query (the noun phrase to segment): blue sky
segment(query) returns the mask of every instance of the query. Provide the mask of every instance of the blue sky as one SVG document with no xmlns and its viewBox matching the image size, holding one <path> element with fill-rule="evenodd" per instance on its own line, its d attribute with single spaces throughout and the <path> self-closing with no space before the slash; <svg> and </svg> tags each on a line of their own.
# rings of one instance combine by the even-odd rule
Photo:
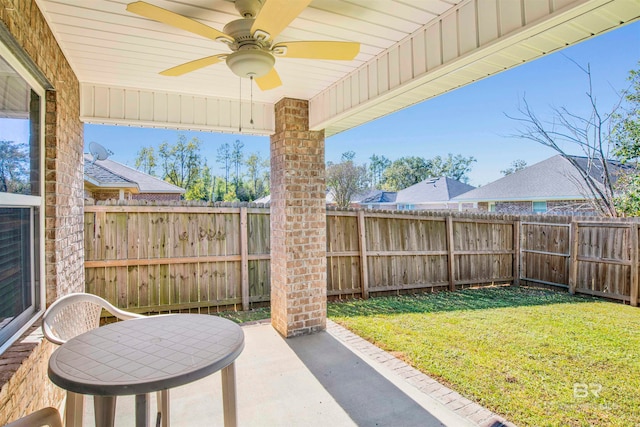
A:
<svg viewBox="0 0 640 427">
<path fill-rule="evenodd" d="M 372 154 L 384 155 L 392 160 L 409 155 L 429 158 L 437 155 L 460 154 L 477 158 L 469 177 L 472 185 L 483 185 L 502 177 L 500 171 L 517 159 L 523 159 L 530 165 L 554 155 L 554 152 L 535 143 L 511 137 L 517 130 L 518 124 L 504 115 L 517 115 L 518 104 L 524 96 L 536 112 L 542 116 L 553 106 L 567 108 L 573 112 L 585 111 L 587 83 L 586 77 L 567 57 L 583 65 L 591 64 L 595 96 L 603 111 L 609 110 L 618 98 L 616 93 L 628 85 L 627 79 L 629 70 L 640 68 L 640 22 L 636 22 L 555 53 L 360 126 L 326 139 L 326 161 L 339 161 L 342 153 L 350 150 L 356 152 L 356 163 L 365 163 Z M 205 132 L 193 132 L 98 125 L 85 125 L 85 148 L 93 140 L 115 152 L 111 159 L 133 166 L 137 150 L 142 146 L 157 145 L 164 141 L 175 142 L 179 133 L 183 133 L 189 138 L 196 136 L 202 141 L 203 152 L 215 172 L 219 172 L 215 160 L 217 147 L 226 142 L 233 143 L 237 138 L 245 144 L 245 153 L 259 152 L 264 158 L 269 156 L 269 138 Z"/>
</svg>

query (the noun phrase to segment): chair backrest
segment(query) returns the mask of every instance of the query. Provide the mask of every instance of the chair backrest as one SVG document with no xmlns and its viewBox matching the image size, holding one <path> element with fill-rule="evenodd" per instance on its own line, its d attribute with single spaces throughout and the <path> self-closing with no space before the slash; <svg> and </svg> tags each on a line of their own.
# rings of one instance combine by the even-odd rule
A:
<svg viewBox="0 0 640 427">
<path fill-rule="evenodd" d="M 74 337 L 90 330 L 97 328 L 99 325 L 102 308 L 120 319 L 125 320 L 142 317 L 142 315 L 121 310 L 117 308 L 102 298 L 93 294 L 81 293 L 73 293 L 60 298 L 51 305 L 44 314 L 42 326 L 44 335 L 48 340 L 56 344 L 62 344 Z"/>
<path fill-rule="evenodd" d="M 62 427 L 62 424 L 59 412 L 54 408 L 48 407 L 39 410 L 6 425 L 5 427 L 41 427 L 45 426 L 52 427 Z"/>
</svg>

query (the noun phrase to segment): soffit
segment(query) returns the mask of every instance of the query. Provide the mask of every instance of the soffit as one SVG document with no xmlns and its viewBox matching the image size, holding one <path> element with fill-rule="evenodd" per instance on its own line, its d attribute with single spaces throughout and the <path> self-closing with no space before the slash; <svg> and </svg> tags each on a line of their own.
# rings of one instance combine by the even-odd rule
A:
<svg viewBox="0 0 640 427">
<path fill-rule="evenodd" d="M 275 40 L 336 40 L 361 42 L 361 52 L 352 62 L 277 58 L 276 67 L 284 84 L 280 88 L 268 91 L 253 90 L 254 113 L 258 115 L 254 129 L 246 126 L 249 96 L 248 81 L 243 79 L 242 100 L 239 104 L 240 80 L 222 63 L 179 77 L 160 76 L 158 72 L 190 60 L 228 52 L 226 45 L 127 13 L 125 8 L 129 0 L 36 0 L 82 86 L 81 116 L 86 122 L 183 128 L 236 132 L 242 127 L 242 132 L 267 135 L 273 132 L 273 104 L 284 97 L 310 100 L 310 122 L 314 129 L 324 129 L 329 136 L 541 56 L 637 19 L 640 15 L 640 2 L 633 0 L 337 0 L 315 0 Z M 227 0 L 147 0 L 152 4 L 180 13 L 220 30 L 229 22 L 239 18 L 232 2 Z"/>
<path fill-rule="evenodd" d="M 239 79 L 222 63 L 179 77 L 167 77 L 159 75 L 160 71 L 185 62 L 217 54 L 230 53 L 226 45 L 129 13 L 124 8 L 133 0 L 37 0 L 64 53 L 80 81 L 84 83 L 234 99 L 239 97 Z M 275 41 L 298 40 L 332 40 L 361 42 L 361 51 L 354 61 L 332 61 L 277 58 L 276 68 L 283 82 L 283 87 L 263 92 L 254 87 L 253 100 L 272 104 L 285 97 L 310 99 L 335 82 L 456 4 L 460 0 L 348 0 L 315 0 L 278 37 Z M 147 0 L 152 4 L 192 18 L 221 31 L 227 22 L 240 18 L 232 2 L 227 0 Z M 244 80 L 243 96 L 249 98 L 248 82 Z"/>
</svg>

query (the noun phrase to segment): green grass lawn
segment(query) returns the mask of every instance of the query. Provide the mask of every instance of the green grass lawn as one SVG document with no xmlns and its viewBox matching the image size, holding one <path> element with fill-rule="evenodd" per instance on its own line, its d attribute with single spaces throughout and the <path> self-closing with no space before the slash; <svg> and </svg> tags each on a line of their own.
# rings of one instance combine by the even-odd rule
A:
<svg viewBox="0 0 640 427">
<path fill-rule="evenodd" d="M 590 298 L 579 297 L 551 291 L 512 287 L 493 287 L 452 292 L 330 303 L 328 307 L 329 316 L 335 321 L 386 350 L 398 355 L 411 365 L 520 426 L 640 426 L 640 309 Z"/>
</svg>

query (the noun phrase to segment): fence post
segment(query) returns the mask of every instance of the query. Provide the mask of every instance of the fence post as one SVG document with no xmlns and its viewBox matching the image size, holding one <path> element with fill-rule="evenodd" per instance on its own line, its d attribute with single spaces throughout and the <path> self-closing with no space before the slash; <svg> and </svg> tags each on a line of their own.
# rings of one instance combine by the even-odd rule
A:
<svg viewBox="0 0 640 427">
<path fill-rule="evenodd" d="M 455 270 L 454 253 L 454 234 L 453 219 L 450 213 L 446 218 L 447 239 L 448 259 L 449 291 L 455 291 L 454 268 Z"/>
<path fill-rule="evenodd" d="M 366 234 L 365 219 L 364 210 L 360 209 L 362 210 L 358 210 L 357 220 L 358 224 L 359 239 L 360 259 L 361 280 L 361 284 L 362 294 L 363 299 L 367 299 L 369 295 L 368 294 L 368 270 L 366 238 Z"/>
<path fill-rule="evenodd" d="M 575 294 L 577 285 L 578 265 L 579 236 L 578 225 L 577 221 L 572 220 L 570 224 L 570 249 L 569 282 L 569 294 Z"/>
<path fill-rule="evenodd" d="M 247 207 L 240 207 L 240 235 L 241 269 L 241 279 L 242 301 L 242 308 L 244 312 L 250 309 L 250 301 L 248 269 L 248 238 Z"/>
<path fill-rule="evenodd" d="M 631 261 L 630 272 L 630 302 L 631 306 L 638 307 L 639 280 L 638 265 L 640 261 L 639 249 L 639 239 L 638 237 L 639 227 L 638 223 L 633 223 L 630 228 L 631 235 L 630 238 Z"/>
<path fill-rule="evenodd" d="M 520 285 L 521 269 L 521 220 L 516 220 L 513 224 L 513 246 L 514 250 L 513 261 L 513 283 L 516 287 Z"/>
</svg>

